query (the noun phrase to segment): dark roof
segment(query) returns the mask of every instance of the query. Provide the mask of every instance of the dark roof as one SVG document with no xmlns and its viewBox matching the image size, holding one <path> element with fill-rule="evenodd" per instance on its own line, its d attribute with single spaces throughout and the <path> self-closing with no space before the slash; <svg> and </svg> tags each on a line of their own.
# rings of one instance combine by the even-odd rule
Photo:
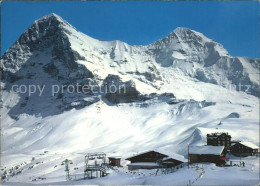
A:
<svg viewBox="0 0 260 186">
<path fill-rule="evenodd" d="M 129 160 L 135 157 L 151 152 L 156 152 L 161 154 L 165 156 L 166 159 L 164 160 L 169 159 L 173 159 L 183 162 L 187 162 L 187 160 L 181 155 L 177 154 L 162 150 L 148 150 L 150 151 L 145 151 L 134 155 L 130 157 L 126 158 L 126 160 Z"/>
<path fill-rule="evenodd" d="M 112 159 L 121 159 L 121 157 L 119 156 L 110 156 L 107 158 Z"/>
<path fill-rule="evenodd" d="M 137 157 L 144 154 L 151 152 L 156 152 L 166 156 L 169 156 L 167 155 L 162 153 L 154 150 L 149 150 L 145 151 L 135 154 L 134 155 L 127 158 L 125 159 L 127 160 L 131 159 L 135 157 Z"/>
<path fill-rule="evenodd" d="M 233 146 L 237 144 L 241 144 L 242 145 L 248 147 L 252 149 L 258 149 L 260 148 L 256 145 L 250 142 L 238 142 L 230 146 Z"/>
</svg>

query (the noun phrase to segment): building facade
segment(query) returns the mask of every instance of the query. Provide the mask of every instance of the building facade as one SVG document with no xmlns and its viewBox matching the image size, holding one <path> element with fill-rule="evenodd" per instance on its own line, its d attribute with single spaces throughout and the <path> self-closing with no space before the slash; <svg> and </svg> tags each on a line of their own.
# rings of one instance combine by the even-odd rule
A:
<svg viewBox="0 0 260 186">
<path fill-rule="evenodd" d="M 258 154 L 259 152 L 259 147 L 254 144 L 250 142 L 239 142 L 234 144 L 230 147 L 230 151 L 233 155 L 238 156 L 253 156 Z"/>
<path fill-rule="evenodd" d="M 116 156 L 112 157 L 108 157 L 109 161 L 109 165 L 112 166 L 121 166 L 120 163 L 121 158 Z"/>
<path fill-rule="evenodd" d="M 224 146 L 191 146 L 189 149 L 189 155 L 188 153 L 189 159 L 189 163 L 194 163 L 207 162 L 214 163 L 217 165 L 221 165 L 225 164 L 225 162 L 224 158 L 226 154 L 226 151 Z"/>
<path fill-rule="evenodd" d="M 225 146 L 228 150 L 231 145 L 231 135 L 230 135 L 227 133 L 218 133 L 220 132 L 215 133 L 207 134 L 207 145 L 218 146 Z"/>
<path fill-rule="evenodd" d="M 127 165 L 129 170 L 144 169 L 148 169 L 167 168 L 175 166 L 183 163 L 188 161 L 184 158 L 184 157 L 178 154 L 171 153 L 167 152 L 164 152 L 156 150 L 152 150 L 140 153 L 139 153 L 126 159 L 127 160 L 131 162 L 131 163 Z"/>
</svg>

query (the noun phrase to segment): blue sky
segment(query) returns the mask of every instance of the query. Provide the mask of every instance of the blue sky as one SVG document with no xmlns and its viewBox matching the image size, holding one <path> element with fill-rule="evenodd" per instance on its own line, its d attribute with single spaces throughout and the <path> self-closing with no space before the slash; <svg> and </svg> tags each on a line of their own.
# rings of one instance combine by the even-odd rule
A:
<svg viewBox="0 0 260 186">
<path fill-rule="evenodd" d="M 71 1 L 67 2 L 63 1 L 39 2 L 34 1 L 26 2 L 4 1 L 1 5 L 1 54 L 8 49 L 33 22 L 35 20 L 45 15 L 52 13 L 56 13 L 75 27 L 82 32 L 92 37 L 102 40 L 120 40 L 132 45 L 143 45 L 151 43 L 166 36 L 177 27 L 186 27 L 200 32 L 223 45 L 231 55 L 238 56 L 259 57 L 259 2 L 255 1 L 223 1 L 207 2 L 167 1 L 161 2 L 157 1 L 145 2 L 132 2 L 134 1 L 122 2 L 115 1 L 107 2 L 101 2 Z"/>
</svg>

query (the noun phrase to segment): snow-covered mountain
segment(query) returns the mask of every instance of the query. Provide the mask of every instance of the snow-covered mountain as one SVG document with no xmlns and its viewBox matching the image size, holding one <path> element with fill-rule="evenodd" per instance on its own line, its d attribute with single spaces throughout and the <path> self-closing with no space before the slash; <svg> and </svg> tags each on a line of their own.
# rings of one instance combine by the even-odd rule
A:
<svg viewBox="0 0 260 186">
<path fill-rule="evenodd" d="M 177 28 L 166 37 L 146 46 L 131 46 L 121 41 L 101 41 L 90 37 L 80 32 L 56 14 L 50 14 L 35 21 L 4 54 L 1 59 L 2 83 L 1 116 L 2 140 L 1 147 L 3 158 L 2 165 L 8 167 L 31 158 L 44 151 L 48 151 L 53 156 L 65 153 L 82 153 L 100 151 L 111 153 L 115 152 L 120 154 L 124 157 L 132 153 L 153 148 L 162 148 L 185 155 L 187 144 L 205 144 L 206 133 L 218 130 L 227 131 L 232 135 L 232 139 L 246 140 L 258 144 L 259 136 L 258 132 L 259 120 L 259 79 L 260 59 L 252 59 L 245 57 L 233 57 L 219 44 L 200 33 L 186 28 Z M 28 91 L 21 93 L 14 91 L 13 87 L 24 89 L 30 87 L 34 84 L 36 88 L 30 96 Z M 71 93 L 68 88 L 79 86 L 80 91 L 84 85 L 91 85 L 87 92 L 78 91 Z M 116 92 L 103 90 L 110 85 L 125 88 L 123 93 L 119 87 Z M 51 175 L 55 170 L 47 166 L 43 168 L 46 174 Z M 28 154 L 20 160 L 21 154 Z M 24 178 L 25 174 L 17 180 Z"/>
</svg>

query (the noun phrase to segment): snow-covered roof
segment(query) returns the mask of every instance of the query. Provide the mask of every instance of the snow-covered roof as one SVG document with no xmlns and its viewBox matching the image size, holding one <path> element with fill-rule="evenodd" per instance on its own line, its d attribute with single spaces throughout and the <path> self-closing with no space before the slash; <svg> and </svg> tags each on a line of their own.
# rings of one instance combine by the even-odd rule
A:
<svg viewBox="0 0 260 186">
<path fill-rule="evenodd" d="M 119 156 L 109 156 L 108 158 L 121 159 L 121 157 Z"/>
<path fill-rule="evenodd" d="M 171 159 L 173 159 L 183 162 L 187 162 L 187 159 L 184 158 L 184 156 L 177 154 L 173 154 L 169 156 L 162 159 L 164 161 Z"/>
<path fill-rule="evenodd" d="M 157 163 L 153 162 L 134 162 L 136 163 L 131 163 L 126 166 L 137 166 L 135 165 L 144 166 L 159 166 Z"/>
<path fill-rule="evenodd" d="M 245 146 L 249 147 L 253 149 L 259 149 L 259 147 L 251 142 L 238 142 L 241 144 Z"/>
<path fill-rule="evenodd" d="M 189 154 L 204 154 L 217 155 L 221 155 L 221 154 L 223 151 L 225 147 L 223 146 L 211 146 L 207 145 L 209 146 L 190 146 L 189 149 Z"/>
<path fill-rule="evenodd" d="M 183 162 L 187 162 L 187 159 L 184 158 L 184 156 L 170 152 L 163 150 L 159 149 L 161 150 L 155 149 L 157 150 L 149 150 L 139 153 L 136 154 L 130 157 L 126 158 L 126 160 L 130 159 L 137 156 L 150 152 L 155 151 L 153 152 L 158 152 L 158 153 L 166 155 L 168 157 L 164 157 L 170 159 L 170 158 Z"/>
</svg>

